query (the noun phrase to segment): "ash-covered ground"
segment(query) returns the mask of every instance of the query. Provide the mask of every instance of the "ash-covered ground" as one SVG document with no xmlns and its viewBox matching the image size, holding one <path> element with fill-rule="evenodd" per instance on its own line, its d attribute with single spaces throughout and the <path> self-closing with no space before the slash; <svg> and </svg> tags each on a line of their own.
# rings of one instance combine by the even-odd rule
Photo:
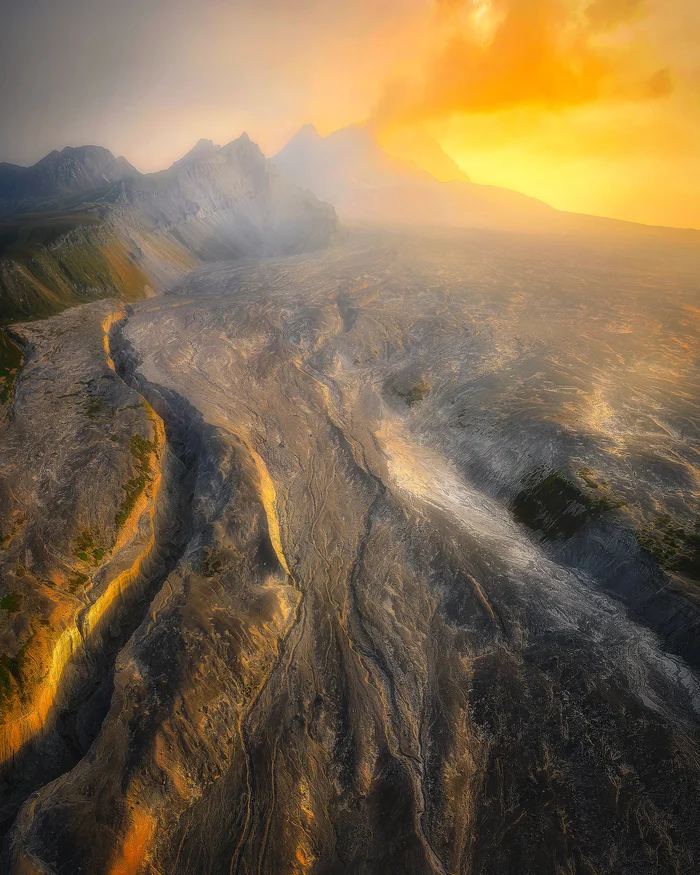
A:
<svg viewBox="0 0 700 875">
<path fill-rule="evenodd" d="M 700 867 L 700 529 L 700 256 L 691 248 L 478 232 L 406 234 L 363 229 L 326 253 L 198 268 L 175 293 L 136 304 L 110 328 L 109 349 L 117 373 L 165 424 L 168 488 L 151 491 L 169 525 L 155 526 L 155 542 L 170 532 L 147 597 L 124 603 L 128 621 L 118 656 L 89 663 L 110 676 L 111 704 L 65 774 L 27 799 L 5 841 L 4 872 L 37 873 L 404 875 L 691 873 Z M 75 707 L 64 694 L 54 709 Z"/>
</svg>

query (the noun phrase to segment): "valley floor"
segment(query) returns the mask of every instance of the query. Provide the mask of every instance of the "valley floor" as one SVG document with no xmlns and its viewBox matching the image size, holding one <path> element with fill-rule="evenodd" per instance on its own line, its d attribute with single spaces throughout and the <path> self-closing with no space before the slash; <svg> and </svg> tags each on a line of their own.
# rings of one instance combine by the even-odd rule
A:
<svg viewBox="0 0 700 875">
<path fill-rule="evenodd" d="M 0 691 L 5 839 L 1 870 L 7 873 L 166 873 L 170 875 L 491 873 L 498 875 L 689 873 L 700 867 L 700 370 L 700 257 L 689 249 L 622 248 L 488 232 L 405 234 L 364 229 L 322 254 L 214 265 L 196 270 L 174 292 L 124 309 L 102 301 L 20 328 L 25 356 L 0 446 L 1 623 Z"/>
</svg>

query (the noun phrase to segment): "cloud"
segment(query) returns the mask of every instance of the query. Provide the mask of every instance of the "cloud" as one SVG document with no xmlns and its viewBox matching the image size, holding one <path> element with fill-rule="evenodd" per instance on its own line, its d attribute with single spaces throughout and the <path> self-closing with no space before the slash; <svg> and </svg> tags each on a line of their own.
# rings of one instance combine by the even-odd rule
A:
<svg viewBox="0 0 700 875">
<path fill-rule="evenodd" d="M 647 82 L 647 92 L 650 98 L 659 98 L 664 97 L 672 93 L 674 89 L 674 84 L 670 68 L 664 68 L 659 70 L 650 77 Z"/>
<path fill-rule="evenodd" d="M 646 10 L 646 0 L 595 0 L 585 10 L 586 17 L 592 26 L 601 29 L 612 29 L 623 23 L 633 20 L 645 14 Z"/>
<path fill-rule="evenodd" d="M 410 122 L 462 113 L 490 113 L 526 106 L 555 111 L 611 97 L 644 101 L 665 96 L 674 89 L 670 71 L 646 67 L 646 58 L 641 53 L 600 41 L 600 31 L 609 31 L 645 13 L 645 0 L 596 0 L 582 10 L 567 0 L 436 0 L 439 19 L 450 18 L 452 26 L 423 72 L 419 86 L 391 82 L 373 113 L 378 122 Z M 484 42 L 483 31 L 490 33 Z"/>
</svg>

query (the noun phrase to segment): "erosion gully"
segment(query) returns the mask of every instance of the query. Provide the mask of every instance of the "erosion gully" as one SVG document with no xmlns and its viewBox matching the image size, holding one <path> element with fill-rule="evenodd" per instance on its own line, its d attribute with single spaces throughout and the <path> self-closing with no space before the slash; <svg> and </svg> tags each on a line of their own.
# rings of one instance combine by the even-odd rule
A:
<svg viewBox="0 0 700 875">
<path fill-rule="evenodd" d="M 109 709 L 114 685 L 115 664 L 119 653 L 147 615 L 149 606 L 170 574 L 178 565 L 192 534 L 192 500 L 201 447 L 197 418 L 192 409 L 169 393 L 149 384 L 137 376 L 138 356 L 122 334 L 128 317 L 129 309 L 126 317 L 114 323 L 109 330 L 106 345 L 119 378 L 143 397 L 163 420 L 166 436 L 163 484 L 156 498 L 155 530 L 156 554 L 155 570 L 122 594 L 117 611 L 74 655 L 63 674 L 53 709 L 43 733 L 29 742 L 15 756 L 10 776 L 11 791 L 0 811 L 0 836 L 3 840 L 10 830 L 21 805 L 34 792 L 72 768 L 84 757 L 97 737 Z"/>
</svg>

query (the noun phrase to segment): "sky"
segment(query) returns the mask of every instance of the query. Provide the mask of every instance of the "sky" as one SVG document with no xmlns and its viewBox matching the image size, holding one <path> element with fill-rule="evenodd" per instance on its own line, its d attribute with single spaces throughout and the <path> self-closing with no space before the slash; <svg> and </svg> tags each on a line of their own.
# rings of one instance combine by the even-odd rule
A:
<svg viewBox="0 0 700 875">
<path fill-rule="evenodd" d="M 350 123 L 368 123 L 387 149 L 425 164 L 429 156 L 419 146 L 428 137 L 435 139 L 475 182 L 508 186 L 564 209 L 655 224 L 700 228 L 700 0 L 345 0 L 198 0 L 0 0 L 0 160 L 29 165 L 54 148 L 91 143 L 104 145 L 145 172 L 167 166 L 203 136 L 225 144 L 245 130 L 272 156 L 303 122 L 313 122 L 323 134 Z"/>
</svg>

